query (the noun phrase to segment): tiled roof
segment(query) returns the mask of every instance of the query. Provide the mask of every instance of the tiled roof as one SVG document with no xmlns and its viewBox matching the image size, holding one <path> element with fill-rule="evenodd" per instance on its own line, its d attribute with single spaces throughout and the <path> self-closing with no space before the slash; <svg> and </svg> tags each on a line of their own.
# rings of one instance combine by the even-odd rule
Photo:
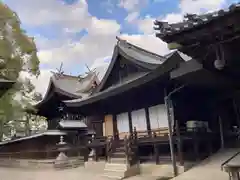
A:
<svg viewBox="0 0 240 180">
<path fill-rule="evenodd" d="M 70 94 L 77 96 L 77 97 L 86 96 L 89 94 L 89 90 L 91 89 L 92 83 L 93 81 L 97 81 L 97 78 L 95 73 L 91 73 L 80 79 L 79 77 L 66 75 L 64 74 L 57 74 L 55 73 L 51 78 L 51 80 L 55 87 Z"/>
<path fill-rule="evenodd" d="M 146 50 L 132 44 L 126 41 L 127 40 L 118 39 L 117 47 L 124 53 L 128 56 L 132 58 L 137 62 L 151 64 L 156 66 L 154 67 L 158 67 L 155 65 L 159 65 L 162 64 L 165 60 L 166 59 L 165 57 L 152 52 Z"/>
<path fill-rule="evenodd" d="M 154 23 L 155 25 L 154 29 L 157 31 L 156 34 L 158 37 L 163 38 L 166 36 L 171 35 L 173 35 L 179 33 L 183 31 L 189 30 L 193 28 L 195 28 L 213 21 L 231 13 L 235 12 L 240 10 L 240 3 L 230 5 L 227 9 L 223 9 L 214 12 L 201 15 L 192 14 L 188 14 L 185 16 L 185 20 L 183 22 L 172 24 L 168 24 L 168 22 L 164 22 L 156 20 Z"/>
<path fill-rule="evenodd" d="M 117 61 L 119 55 L 123 56 L 126 60 L 131 62 L 145 69 L 150 71 L 155 69 L 164 62 L 165 62 L 166 58 L 165 57 L 152 52 L 148 51 L 130 43 L 125 40 L 121 39 L 118 36 L 117 39 L 118 41 L 114 48 L 114 50 L 111 61 L 105 74 L 101 82 L 97 88 L 95 89 L 94 93 L 101 91 L 108 78 L 109 77 L 112 70 L 116 61 Z"/>
<path fill-rule="evenodd" d="M 37 107 L 46 101 L 48 101 L 49 97 L 51 97 L 51 93 L 55 92 L 69 97 L 69 99 L 80 98 L 84 98 L 89 96 L 91 92 L 90 92 L 92 85 L 93 81 L 97 81 L 98 83 L 98 79 L 96 74 L 92 72 L 92 73 L 87 74 L 86 76 L 81 78 L 76 76 L 72 76 L 64 74 L 54 73 L 53 76 L 51 76 L 47 91 L 42 101 L 41 101 L 35 105 Z"/>
</svg>

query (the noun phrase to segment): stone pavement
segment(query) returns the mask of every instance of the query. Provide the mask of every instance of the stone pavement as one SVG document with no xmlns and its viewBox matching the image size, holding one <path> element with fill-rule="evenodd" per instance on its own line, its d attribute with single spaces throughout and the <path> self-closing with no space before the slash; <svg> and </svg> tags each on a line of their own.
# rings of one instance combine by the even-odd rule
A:
<svg viewBox="0 0 240 180">
<path fill-rule="evenodd" d="M 222 171 L 221 168 L 221 164 L 231 157 L 237 152 L 240 150 L 238 149 L 224 149 L 226 150 L 221 150 L 217 153 L 205 160 L 195 167 L 194 167 L 188 171 L 172 179 L 173 180 L 228 180 L 229 178 L 228 173 Z"/>
<path fill-rule="evenodd" d="M 7 168 L 0 168 L 0 180 L 110 180 L 107 178 L 101 177 L 101 174 L 95 173 L 91 173 L 90 171 L 86 171 L 83 167 L 79 167 L 79 168 L 63 170 L 51 170 L 53 169 L 45 170 L 31 170 L 27 169 Z M 157 179 L 152 177 L 134 176 L 136 177 L 128 178 L 128 180 L 152 180 Z"/>
</svg>

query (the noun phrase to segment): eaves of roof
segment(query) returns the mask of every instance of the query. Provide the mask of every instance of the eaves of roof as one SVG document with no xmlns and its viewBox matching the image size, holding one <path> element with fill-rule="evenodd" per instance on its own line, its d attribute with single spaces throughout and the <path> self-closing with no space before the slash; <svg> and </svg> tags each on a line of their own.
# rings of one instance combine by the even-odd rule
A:
<svg viewBox="0 0 240 180">
<path fill-rule="evenodd" d="M 169 24 L 166 22 L 158 21 L 157 19 L 154 23 L 155 25 L 154 29 L 158 32 L 156 32 L 156 36 L 164 40 L 168 37 L 171 36 L 182 33 L 182 32 L 189 31 L 193 29 L 198 28 L 210 23 L 223 17 L 227 15 L 229 15 L 238 11 L 240 11 L 240 3 L 236 3 L 238 4 L 234 4 L 230 5 L 227 9 L 223 9 L 214 12 L 201 15 L 193 15 L 194 20 L 186 20 L 182 22 L 179 23 Z"/>
</svg>

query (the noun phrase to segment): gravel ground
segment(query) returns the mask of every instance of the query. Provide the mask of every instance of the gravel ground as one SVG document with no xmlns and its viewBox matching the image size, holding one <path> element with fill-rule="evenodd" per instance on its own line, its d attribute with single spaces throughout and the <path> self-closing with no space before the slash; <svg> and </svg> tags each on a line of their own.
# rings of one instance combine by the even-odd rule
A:
<svg viewBox="0 0 240 180">
<path fill-rule="evenodd" d="M 24 169 L 4 168 L 0 168 L 0 180 L 82 180 L 109 180 L 109 178 L 102 177 L 101 174 L 93 173 L 89 172 L 91 171 L 87 171 L 82 167 L 79 168 L 63 170 L 35 170 Z M 127 179 L 132 180 L 152 180 L 157 179 L 152 177 L 135 176 Z"/>
</svg>

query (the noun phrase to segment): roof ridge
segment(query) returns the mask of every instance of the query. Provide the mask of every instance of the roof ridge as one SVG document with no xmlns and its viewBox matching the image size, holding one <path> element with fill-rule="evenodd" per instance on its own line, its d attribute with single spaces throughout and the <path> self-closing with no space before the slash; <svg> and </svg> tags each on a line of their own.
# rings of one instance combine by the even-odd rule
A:
<svg viewBox="0 0 240 180">
<path fill-rule="evenodd" d="M 122 42 L 139 50 L 152 55 L 155 56 L 159 57 L 160 58 L 164 58 L 164 56 L 158 54 L 145 49 L 134 44 L 129 42 L 126 40 L 119 38 L 121 37 L 116 36 L 117 41 L 118 39 L 117 46 L 118 44 L 118 43 Z"/>
<path fill-rule="evenodd" d="M 53 77 L 55 75 L 67 76 L 66 77 L 78 78 L 78 76 L 70 75 L 68 74 L 55 72 L 51 71 L 53 73 Z M 52 76 L 51 75 L 51 77 L 52 77 Z"/>
</svg>

